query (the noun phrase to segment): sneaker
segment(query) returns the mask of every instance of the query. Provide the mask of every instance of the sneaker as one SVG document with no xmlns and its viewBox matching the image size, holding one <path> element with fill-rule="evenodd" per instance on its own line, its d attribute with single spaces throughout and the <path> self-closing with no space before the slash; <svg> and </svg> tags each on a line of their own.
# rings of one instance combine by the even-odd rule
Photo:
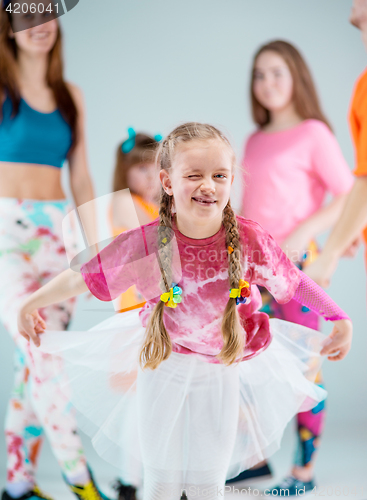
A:
<svg viewBox="0 0 367 500">
<path fill-rule="evenodd" d="M 290 475 L 285 478 L 281 483 L 273 488 L 270 488 L 270 494 L 273 496 L 304 496 L 304 494 L 314 489 L 315 488 L 315 484 L 313 480 L 306 482 L 301 481 L 294 477 L 295 476 Z"/>
<path fill-rule="evenodd" d="M 101 492 L 100 492 L 95 482 L 92 474 L 89 468 L 90 479 L 91 478 L 89 482 L 85 485 L 76 485 L 70 484 L 65 476 L 63 475 L 64 480 L 69 488 L 76 496 L 80 500 L 110 500 Z"/>
<path fill-rule="evenodd" d="M 35 485 L 32 490 L 29 491 L 23 495 L 19 497 L 12 497 L 12 496 L 8 494 L 6 490 L 3 490 L 1 497 L 1 500 L 38 500 L 42 499 L 43 500 L 53 500 L 53 498 L 48 495 L 44 493 Z"/>
<path fill-rule="evenodd" d="M 234 478 L 227 480 L 226 483 L 227 485 L 252 479 L 263 480 L 272 478 L 272 472 L 268 464 L 266 464 L 260 468 L 254 469 L 250 469 L 242 472 Z"/>
<path fill-rule="evenodd" d="M 118 500 L 137 500 L 136 493 L 136 488 L 130 485 L 127 485 L 123 484 L 120 480 L 116 480 L 116 481 L 112 486 L 112 487 L 118 494 Z"/>
</svg>

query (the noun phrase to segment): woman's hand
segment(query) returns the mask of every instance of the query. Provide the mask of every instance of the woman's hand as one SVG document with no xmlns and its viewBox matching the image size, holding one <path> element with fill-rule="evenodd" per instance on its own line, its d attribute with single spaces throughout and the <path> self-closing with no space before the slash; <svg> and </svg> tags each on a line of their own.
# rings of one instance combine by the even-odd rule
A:
<svg viewBox="0 0 367 500">
<path fill-rule="evenodd" d="M 350 246 L 346 249 L 342 255 L 342 257 L 354 258 L 358 251 L 360 246 L 361 245 L 363 241 L 362 236 L 359 236 L 356 240 L 352 242 Z"/>
<path fill-rule="evenodd" d="M 307 249 L 312 236 L 304 225 L 301 224 L 289 235 L 285 238 L 281 245 L 283 251 L 292 262 L 301 262 L 305 253 Z"/>
<path fill-rule="evenodd" d="M 308 275 L 312 280 L 320 286 L 326 289 L 330 284 L 330 280 L 335 271 L 338 264 L 338 259 L 327 256 L 322 252 L 317 258 L 316 260 L 303 269 L 304 273 Z"/>
<path fill-rule="evenodd" d="M 333 330 L 330 335 L 323 344 L 323 347 L 320 353 L 322 355 L 328 355 L 328 359 L 332 361 L 337 361 L 342 360 L 346 356 L 349 351 L 351 347 L 352 338 L 353 330 L 352 321 L 345 319 L 333 321 L 334 325 Z"/>
<path fill-rule="evenodd" d="M 46 328 L 46 324 L 40 315 L 37 309 L 30 312 L 22 308 L 18 314 L 18 330 L 21 335 L 28 341 L 32 340 L 35 346 L 39 347 L 40 341 L 39 334 L 43 333 Z"/>
</svg>

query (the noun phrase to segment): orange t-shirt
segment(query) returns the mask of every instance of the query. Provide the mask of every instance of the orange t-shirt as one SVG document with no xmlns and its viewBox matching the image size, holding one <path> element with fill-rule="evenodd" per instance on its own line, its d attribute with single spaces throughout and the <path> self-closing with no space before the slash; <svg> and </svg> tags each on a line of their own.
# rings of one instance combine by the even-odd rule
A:
<svg viewBox="0 0 367 500">
<path fill-rule="evenodd" d="M 352 99 L 349 118 L 351 131 L 355 148 L 356 166 L 354 173 L 357 176 L 367 176 L 367 68 L 359 78 L 356 83 Z M 365 240 L 367 243 L 367 228 L 365 228 L 364 233 Z"/>
</svg>

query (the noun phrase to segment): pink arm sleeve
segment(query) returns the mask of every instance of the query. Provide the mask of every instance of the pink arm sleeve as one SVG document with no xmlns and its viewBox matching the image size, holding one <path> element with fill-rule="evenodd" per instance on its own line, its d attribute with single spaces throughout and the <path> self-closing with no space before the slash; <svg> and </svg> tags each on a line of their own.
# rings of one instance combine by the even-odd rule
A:
<svg viewBox="0 0 367 500">
<path fill-rule="evenodd" d="M 334 321 L 344 319 L 350 319 L 346 313 L 328 296 L 326 292 L 305 274 L 300 270 L 301 278 L 293 299 L 305 306 L 317 314 L 323 317 L 327 320 Z"/>
</svg>

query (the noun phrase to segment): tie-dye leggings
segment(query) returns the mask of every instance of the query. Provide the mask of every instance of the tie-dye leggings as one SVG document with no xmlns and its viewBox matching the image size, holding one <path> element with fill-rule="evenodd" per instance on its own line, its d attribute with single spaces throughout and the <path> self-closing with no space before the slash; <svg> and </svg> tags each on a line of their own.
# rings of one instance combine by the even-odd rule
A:
<svg viewBox="0 0 367 500">
<path fill-rule="evenodd" d="M 315 453 L 318 448 L 325 421 L 325 400 L 309 411 L 297 414 L 297 446 L 294 461 L 294 465 L 302 467 L 306 467 L 311 466 L 315 457 Z M 266 312 L 269 316 L 281 319 L 302 325 L 311 328 L 315 330 L 319 330 L 319 318 L 315 313 L 304 307 L 294 300 L 284 304 L 278 304 L 266 289 L 260 288 L 263 304 L 261 311 Z M 320 372 L 315 382 L 323 388 L 322 376 Z"/>
<path fill-rule="evenodd" d="M 44 432 L 48 438 L 55 456 L 64 474 L 69 478 L 86 472 L 86 462 L 73 411 L 66 396 L 59 388 L 59 382 L 65 377 L 61 364 L 56 365 L 50 356 L 43 354 L 25 340 L 17 331 L 17 312 L 22 300 L 68 267 L 62 228 L 62 222 L 69 209 L 68 201 L 47 201 L 21 200 L 10 198 L 0 198 L 0 319 L 15 342 L 15 381 L 8 407 L 5 425 L 5 432 L 7 448 L 7 482 L 34 481 L 35 470 Z M 69 324 L 74 306 L 74 299 L 44 308 L 40 312 L 50 329 L 65 330 Z M 73 245 L 73 232 L 71 227 L 65 232 L 67 244 Z"/>
</svg>

